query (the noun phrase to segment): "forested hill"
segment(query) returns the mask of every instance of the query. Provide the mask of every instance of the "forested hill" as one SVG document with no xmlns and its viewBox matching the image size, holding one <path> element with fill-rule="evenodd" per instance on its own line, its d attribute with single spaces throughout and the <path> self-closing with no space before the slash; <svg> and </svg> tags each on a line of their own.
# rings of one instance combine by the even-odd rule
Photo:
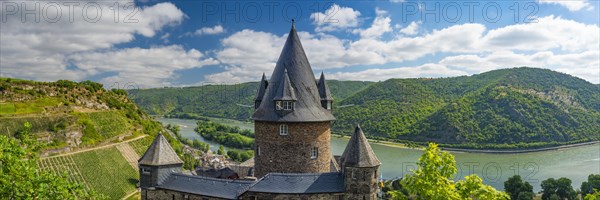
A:
<svg viewBox="0 0 600 200">
<path fill-rule="evenodd" d="M 144 134 L 154 135 L 162 129 L 161 125 L 146 114 L 127 98 L 126 91 L 117 89 L 105 90 L 101 84 L 89 81 L 84 81 L 79 83 L 65 80 L 61 80 L 54 82 L 40 82 L 7 78 L 0 78 L 0 92 L 1 96 L 0 105 L 0 134 L 11 135 L 18 133 L 23 127 L 24 123 L 28 122 L 32 125 L 31 130 L 40 141 L 45 141 L 47 150 L 56 149 L 56 153 L 67 151 L 77 148 L 90 147 L 105 143 L 109 143 L 135 137 Z"/>
<path fill-rule="evenodd" d="M 334 125 L 334 131 L 350 132 L 353 125 L 360 123 L 364 130 L 372 136 L 422 142 L 433 141 L 445 144 L 461 144 L 455 146 L 479 148 L 503 148 L 544 146 L 596 140 L 600 139 L 600 91 L 598 86 L 569 75 L 544 69 L 526 68 L 497 70 L 471 76 L 431 79 L 393 79 L 376 83 L 338 103 L 338 105 L 355 105 L 347 107 L 337 108 L 335 114 L 338 120 Z"/>
<path fill-rule="evenodd" d="M 420 142 L 435 141 L 447 146 L 478 148 L 496 148 L 537 147 L 595 140 L 600 138 L 600 93 L 599 86 L 569 75 L 549 70 L 523 67 L 519 68 L 497 70 L 475 75 L 447 78 L 391 79 L 383 82 L 327 81 L 335 100 L 334 114 L 337 119 L 333 128 L 335 133 L 349 134 L 359 122 L 369 137 Z M 253 111 L 253 102 L 256 91 L 257 83 L 245 83 L 236 85 L 215 85 L 195 87 L 147 89 L 130 91 L 131 98 L 144 110 L 152 114 L 168 114 L 177 115 L 186 113 L 243 120 L 248 120 Z"/>
<path fill-rule="evenodd" d="M 244 120 L 249 120 L 254 110 L 254 100 L 257 92 L 258 82 L 251 82 L 232 85 L 218 84 L 191 87 L 175 88 L 157 88 L 151 89 L 129 90 L 130 98 L 144 110 L 150 114 L 159 115 L 166 115 L 181 116 L 185 114 L 194 114 L 206 116 Z M 343 99 L 365 88 L 373 82 L 351 81 L 334 81 L 328 81 L 328 85 L 333 96 L 336 101 Z"/>
</svg>

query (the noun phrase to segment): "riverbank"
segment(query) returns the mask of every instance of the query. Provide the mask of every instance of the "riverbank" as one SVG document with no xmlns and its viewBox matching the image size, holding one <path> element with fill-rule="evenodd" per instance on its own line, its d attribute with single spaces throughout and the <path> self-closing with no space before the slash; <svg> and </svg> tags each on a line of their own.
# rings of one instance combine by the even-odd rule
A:
<svg viewBox="0 0 600 200">
<path fill-rule="evenodd" d="M 527 153 L 547 151 L 557 150 L 570 148 L 582 146 L 598 144 L 600 141 L 590 141 L 592 142 L 587 142 L 572 144 L 555 146 L 553 147 L 549 147 L 530 149 L 521 149 L 517 150 L 513 149 L 505 149 L 507 150 L 499 149 L 468 149 L 454 148 L 442 147 L 442 149 L 448 151 L 453 152 L 474 153 L 478 153 L 501 154 L 506 154 Z"/>
<path fill-rule="evenodd" d="M 527 149 L 475 149 L 457 148 L 445 147 L 441 146 L 440 148 L 445 151 L 463 153 L 476 153 L 499 154 L 506 154 L 527 153 L 548 151 L 564 149 L 569 148 L 596 144 L 600 143 L 600 141 L 593 141 L 589 142 L 585 142 L 572 144 L 562 145 L 550 147 L 537 148 Z M 414 147 L 410 147 L 402 143 L 393 142 L 391 141 L 379 140 L 367 139 L 372 143 L 391 147 L 409 149 L 415 149 L 422 150 L 425 148 L 422 146 Z M 333 134 L 332 132 L 332 136 L 339 138 L 350 139 L 350 136 L 345 135 Z"/>
</svg>

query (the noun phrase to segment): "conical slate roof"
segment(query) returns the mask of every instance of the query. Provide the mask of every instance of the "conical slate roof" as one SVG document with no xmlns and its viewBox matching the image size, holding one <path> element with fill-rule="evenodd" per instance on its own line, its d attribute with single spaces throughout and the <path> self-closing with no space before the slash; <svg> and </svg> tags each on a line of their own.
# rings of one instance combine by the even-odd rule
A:
<svg viewBox="0 0 600 200">
<path fill-rule="evenodd" d="M 265 93 L 266 87 L 268 86 L 268 82 L 264 73 L 263 74 L 262 79 L 261 79 L 257 93 L 255 100 L 262 100 L 263 97 Z"/>
<path fill-rule="evenodd" d="M 289 101 L 290 100 L 294 101 L 297 100 L 295 95 L 294 90 L 291 85 L 288 74 L 287 69 L 284 72 L 283 80 L 280 83 L 275 96 L 272 100 L 285 100 Z"/>
<path fill-rule="evenodd" d="M 322 72 L 319 80 L 317 84 L 321 100 L 333 100 L 333 97 L 332 97 L 329 89 L 326 83 L 324 73 Z"/>
<path fill-rule="evenodd" d="M 343 167 L 372 167 L 379 166 L 381 163 L 376 156 L 368 142 L 368 141 L 359 125 L 357 126 L 354 133 L 348 143 L 340 159 Z"/>
<path fill-rule="evenodd" d="M 327 110 L 322 107 L 320 102 L 320 98 L 317 86 L 315 82 L 315 77 L 293 24 L 288 37 L 277 62 L 261 103 L 253 115 L 253 120 L 260 121 L 287 122 L 308 122 L 331 121 L 335 120 L 334 116 Z M 293 89 L 293 92 L 297 99 L 295 103 L 294 110 L 290 112 L 275 112 L 275 99 L 279 85 L 283 84 L 286 70 L 288 75 L 289 83 Z"/>
<path fill-rule="evenodd" d="M 148 165 L 152 165 L 156 166 L 161 165 L 180 164 L 184 162 L 181 160 L 163 135 L 159 133 L 154 140 L 150 146 L 144 154 L 138 161 L 139 164 Z"/>
</svg>

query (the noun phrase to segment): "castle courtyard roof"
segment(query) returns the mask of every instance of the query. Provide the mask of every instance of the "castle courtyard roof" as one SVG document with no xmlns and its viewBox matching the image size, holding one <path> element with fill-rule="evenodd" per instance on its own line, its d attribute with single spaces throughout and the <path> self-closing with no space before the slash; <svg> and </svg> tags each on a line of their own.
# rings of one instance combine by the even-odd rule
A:
<svg viewBox="0 0 600 200">
<path fill-rule="evenodd" d="M 333 173 L 303 173 L 299 174 L 291 173 L 270 173 L 258 180 L 257 183 L 250 187 L 248 191 L 264 193 L 296 194 L 326 193 L 341 193 L 345 191 L 344 184 L 344 176 L 340 173 L 335 172 Z"/>
</svg>

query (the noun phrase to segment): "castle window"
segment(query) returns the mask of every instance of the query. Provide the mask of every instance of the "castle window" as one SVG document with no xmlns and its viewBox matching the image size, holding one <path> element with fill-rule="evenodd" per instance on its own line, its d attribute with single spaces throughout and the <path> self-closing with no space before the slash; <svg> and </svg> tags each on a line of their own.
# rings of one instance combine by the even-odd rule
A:
<svg viewBox="0 0 600 200">
<path fill-rule="evenodd" d="M 332 104 L 332 102 L 331 101 L 327 101 L 326 105 L 326 109 L 329 110 L 331 110 Z"/>
<path fill-rule="evenodd" d="M 276 110 L 293 110 L 294 108 L 294 101 L 276 101 Z"/>
<path fill-rule="evenodd" d="M 286 110 L 293 110 L 294 104 L 292 101 L 284 101 L 283 104 L 283 109 Z"/>
<path fill-rule="evenodd" d="M 285 124 L 281 124 L 279 128 L 279 134 L 282 135 L 288 135 L 288 126 Z"/>
<path fill-rule="evenodd" d="M 318 156 L 318 149 L 317 147 L 313 147 L 311 151 L 311 159 L 316 159 Z"/>
<path fill-rule="evenodd" d="M 150 174 L 151 173 L 149 169 L 144 167 L 142 167 L 141 170 L 142 170 L 142 174 Z"/>
<path fill-rule="evenodd" d="M 261 151 L 260 150 L 260 146 L 257 146 L 256 152 L 257 150 L 256 154 L 257 152 L 257 156 L 260 156 Z"/>
</svg>

